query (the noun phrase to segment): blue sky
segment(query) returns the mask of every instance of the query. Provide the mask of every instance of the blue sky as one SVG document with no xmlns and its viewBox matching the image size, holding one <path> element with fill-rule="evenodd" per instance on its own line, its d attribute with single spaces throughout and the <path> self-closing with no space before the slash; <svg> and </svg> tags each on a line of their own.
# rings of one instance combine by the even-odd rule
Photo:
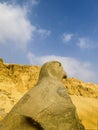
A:
<svg viewBox="0 0 98 130">
<path fill-rule="evenodd" d="M 46 61 L 57 60 L 61 62 L 63 66 L 65 71 L 68 73 L 68 77 L 75 77 L 87 82 L 93 82 L 98 84 L 98 59 L 97 61 L 98 49 L 98 0 L 20 0 L 0 0 L 0 57 L 4 59 L 5 62 L 10 63 L 41 65 Z"/>
</svg>

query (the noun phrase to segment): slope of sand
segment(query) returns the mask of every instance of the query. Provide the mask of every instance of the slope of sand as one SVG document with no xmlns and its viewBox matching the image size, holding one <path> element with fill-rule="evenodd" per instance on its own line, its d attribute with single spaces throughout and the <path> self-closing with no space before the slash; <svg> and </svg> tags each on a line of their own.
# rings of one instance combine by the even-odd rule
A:
<svg viewBox="0 0 98 130">
<path fill-rule="evenodd" d="M 90 98 L 79 96 L 71 96 L 72 100 L 75 105 L 76 106 L 79 117 L 82 122 L 87 130 L 98 130 L 98 98 Z"/>
</svg>

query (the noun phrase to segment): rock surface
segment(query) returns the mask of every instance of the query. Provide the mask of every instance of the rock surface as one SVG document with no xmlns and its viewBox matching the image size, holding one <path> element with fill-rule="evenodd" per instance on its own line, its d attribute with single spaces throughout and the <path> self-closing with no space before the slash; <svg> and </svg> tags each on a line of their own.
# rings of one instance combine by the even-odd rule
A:
<svg viewBox="0 0 98 130">
<path fill-rule="evenodd" d="M 0 100 L 1 98 L 0 103 L 0 113 L 1 119 L 4 115 L 5 117 L 5 114 L 9 112 L 13 106 L 24 94 L 28 90 L 33 86 L 36 84 L 38 77 L 40 69 L 40 67 L 36 66 L 22 65 L 10 64 L 6 64 L 0 63 Z"/>
<path fill-rule="evenodd" d="M 21 65 L 13 64 L 5 64 L 1 58 L 0 67 L 0 107 L 0 119 L 1 121 L 4 117 L 11 109 L 20 98 L 29 90 L 36 84 L 38 77 L 40 69 L 40 67 L 38 66 Z M 75 105 L 77 109 L 79 116 L 80 119 L 83 123 L 87 130 L 88 129 L 97 130 L 98 128 L 98 85 L 96 84 L 90 83 L 86 83 L 75 78 L 68 78 L 68 79 L 63 81 L 64 84 L 68 90 L 73 102 Z"/>
<path fill-rule="evenodd" d="M 52 61 L 54 62 L 48 62 L 43 65 L 40 72 L 38 81 L 36 86 L 31 89 L 30 91 L 25 94 L 13 108 L 5 118 L 1 121 L 0 128 L 2 130 L 33 130 L 34 127 L 38 130 L 39 130 L 38 126 L 40 126 L 40 129 L 47 130 L 85 130 L 84 126 L 81 124 L 77 114 L 76 109 L 74 105 L 71 100 L 70 96 L 68 94 L 67 89 L 66 89 L 61 81 L 64 78 L 62 77 L 67 77 L 60 63 L 56 61 Z M 35 123 L 37 124 L 36 127 L 35 127 Z M 24 128 L 22 127 L 25 126 Z M 29 122 L 28 120 L 29 118 Z"/>
</svg>

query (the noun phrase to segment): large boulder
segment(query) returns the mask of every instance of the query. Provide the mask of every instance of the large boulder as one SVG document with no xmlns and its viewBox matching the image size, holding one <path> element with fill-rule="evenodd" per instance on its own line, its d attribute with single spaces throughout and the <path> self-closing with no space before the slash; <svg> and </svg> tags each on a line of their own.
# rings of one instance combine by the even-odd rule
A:
<svg viewBox="0 0 98 130">
<path fill-rule="evenodd" d="M 21 98 L 20 100 L 13 108 L 9 113 L 2 121 L 0 125 L 0 130 L 83 130 L 85 129 L 83 125 L 80 122 L 77 114 L 76 109 L 70 98 L 66 89 L 61 82 L 62 78 L 66 78 L 67 76 L 62 67 L 61 63 L 60 63 L 56 61 L 52 61 L 54 62 L 49 62 L 45 63 L 42 67 L 39 75 L 39 79 L 37 85 L 34 87 Z"/>
</svg>

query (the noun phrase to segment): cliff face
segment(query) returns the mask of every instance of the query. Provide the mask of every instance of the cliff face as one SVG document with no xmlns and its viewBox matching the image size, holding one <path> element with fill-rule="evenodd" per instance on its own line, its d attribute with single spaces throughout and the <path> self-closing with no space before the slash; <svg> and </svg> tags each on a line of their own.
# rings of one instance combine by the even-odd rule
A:
<svg viewBox="0 0 98 130">
<path fill-rule="evenodd" d="M 32 87 L 36 84 L 38 77 L 40 69 L 40 67 L 38 66 L 21 65 L 13 64 L 5 64 L 1 58 L 0 61 L 0 119 L 2 119 L 11 109 L 16 102 Z M 72 100 L 76 107 L 78 112 L 79 116 L 80 119 L 87 129 L 93 129 L 97 130 L 98 120 L 98 85 L 96 84 L 90 83 L 86 83 L 74 78 L 67 78 L 69 79 L 64 79 L 63 82 L 69 93 L 72 99 Z"/>
<path fill-rule="evenodd" d="M 24 94 L 28 90 L 36 84 L 38 76 L 40 69 L 40 67 L 36 66 L 21 65 L 11 64 L 3 64 L 3 62 L 0 62 L 0 117 L 2 118 L 7 113 L 8 113 L 13 106 Z"/>
<path fill-rule="evenodd" d="M 63 80 L 63 82 L 65 86 L 68 90 L 70 95 L 82 96 L 85 97 L 94 98 L 98 98 L 98 85 L 96 84 L 90 83 L 86 83 L 75 78 L 68 78 L 65 80 Z"/>
</svg>

